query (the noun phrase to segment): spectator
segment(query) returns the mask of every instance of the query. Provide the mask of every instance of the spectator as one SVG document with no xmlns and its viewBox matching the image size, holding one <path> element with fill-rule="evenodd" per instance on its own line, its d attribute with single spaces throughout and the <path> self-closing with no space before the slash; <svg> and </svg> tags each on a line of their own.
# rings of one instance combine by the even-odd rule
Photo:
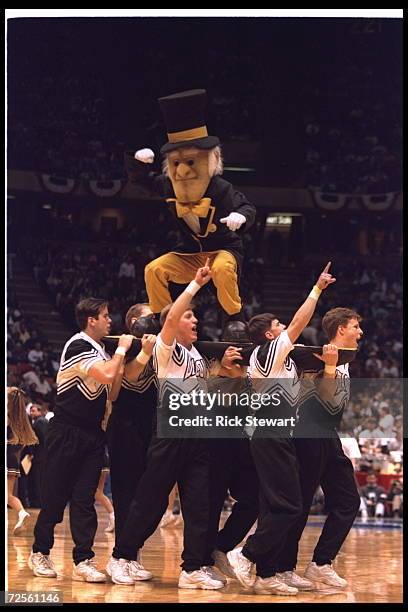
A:
<svg viewBox="0 0 408 612">
<path fill-rule="evenodd" d="M 40 342 L 36 342 L 34 348 L 29 351 L 28 354 L 28 360 L 31 364 L 35 365 L 40 362 L 42 362 L 44 356 L 43 353 Z"/>
<path fill-rule="evenodd" d="M 36 392 L 41 396 L 44 401 L 51 402 L 52 400 L 52 394 L 53 388 L 45 377 L 43 372 L 39 371 L 39 382 L 36 386 Z"/>
<path fill-rule="evenodd" d="M 128 254 L 124 260 L 121 264 L 119 271 L 118 276 L 120 283 L 121 291 L 122 295 L 127 296 L 131 288 L 132 284 L 135 279 L 135 267 L 130 256 Z"/>
<path fill-rule="evenodd" d="M 375 418 L 368 418 L 366 422 L 366 428 L 360 433 L 359 438 L 359 446 L 365 446 L 367 442 L 370 444 L 375 444 L 385 438 L 384 433 L 377 425 L 377 422 Z"/>
<path fill-rule="evenodd" d="M 383 432 L 384 437 L 392 438 L 394 435 L 394 416 L 390 414 L 390 409 L 387 402 L 382 402 L 380 405 L 379 414 L 380 418 L 379 422 L 379 426 Z"/>
<path fill-rule="evenodd" d="M 402 518 L 403 512 L 403 482 L 401 477 L 401 479 L 393 481 L 390 488 L 387 498 L 391 503 L 391 511 L 393 517 L 398 517 Z"/>
<path fill-rule="evenodd" d="M 385 502 L 387 498 L 385 491 L 385 489 L 377 484 L 377 479 L 376 474 L 372 473 L 367 475 L 366 485 L 361 488 L 361 495 L 366 505 L 368 516 L 373 517 L 385 517 Z"/>
</svg>

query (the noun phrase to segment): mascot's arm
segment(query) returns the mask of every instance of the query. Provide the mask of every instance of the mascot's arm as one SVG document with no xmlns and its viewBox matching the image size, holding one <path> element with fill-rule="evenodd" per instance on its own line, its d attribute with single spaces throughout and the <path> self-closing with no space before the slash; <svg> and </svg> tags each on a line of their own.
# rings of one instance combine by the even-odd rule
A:
<svg viewBox="0 0 408 612">
<path fill-rule="evenodd" d="M 133 184 L 140 186 L 151 191 L 156 195 L 163 197 L 167 197 L 168 193 L 168 180 L 166 176 L 162 174 L 156 174 L 152 169 L 151 165 L 154 161 L 154 152 L 150 149 L 143 149 L 136 151 L 126 151 L 124 154 L 124 160 L 125 170 L 129 180 Z"/>
<path fill-rule="evenodd" d="M 239 191 L 235 190 L 232 185 L 229 185 L 229 189 L 228 198 L 232 203 L 232 212 L 239 213 L 245 217 L 246 221 L 241 227 L 241 231 L 247 231 L 253 224 L 255 220 L 256 214 L 256 207 L 250 203 L 244 194 Z"/>
</svg>

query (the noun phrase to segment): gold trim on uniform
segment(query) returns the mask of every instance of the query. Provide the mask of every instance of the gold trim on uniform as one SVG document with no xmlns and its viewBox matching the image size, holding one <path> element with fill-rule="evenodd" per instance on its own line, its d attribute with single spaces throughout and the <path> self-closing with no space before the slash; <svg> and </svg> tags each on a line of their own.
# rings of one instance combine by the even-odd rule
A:
<svg viewBox="0 0 408 612">
<path fill-rule="evenodd" d="M 216 207 L 211 205 L 209 206 L 210 212 L 209 219 L 205 233 L 201 235 L 202 234 L 197 234 L 197 236 L 201 238 L 205 238 L 207 237 L 209 233 L 213 233 L 217 230 L 217 226 L 213 223 L 213 219 L 215 214 Z"/>
<path fill-rule="evenodd" d="M 206 125 L 191 129 L 167 134 L 169 143 L 176 143 L 184 141 L 193 140 L 199 138 L 203 138 L 208 136 L 207 128 Z"/>
</svg>

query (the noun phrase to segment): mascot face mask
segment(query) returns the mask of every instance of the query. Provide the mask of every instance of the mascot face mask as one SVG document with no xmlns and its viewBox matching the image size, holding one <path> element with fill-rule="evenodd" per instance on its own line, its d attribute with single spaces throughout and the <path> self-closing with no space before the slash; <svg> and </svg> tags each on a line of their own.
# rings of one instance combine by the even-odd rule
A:
<svg viewBox="0 0 408 612">
<path fill-rule="evenodd" d="M 176 198 L 180 203 L 194 203 L 199 201 L 204 195 L 208 187 L 211 177 L 214 173 L 213 165 L 214 151 L 205 150 L 194 147 L 184 147 L 167 153 L 168 169 L 168 176 L 171 181 Z"/>
</svg>

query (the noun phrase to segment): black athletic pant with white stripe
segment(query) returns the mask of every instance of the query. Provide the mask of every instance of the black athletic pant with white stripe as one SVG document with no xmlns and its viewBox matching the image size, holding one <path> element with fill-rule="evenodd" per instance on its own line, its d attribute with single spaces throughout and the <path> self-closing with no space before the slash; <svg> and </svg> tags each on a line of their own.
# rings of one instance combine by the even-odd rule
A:
<svg viewBox="0 0 408 612">
<path fill-rule="evenodd" d="M 155 531 L 168 504 L 168 497 L 173 487 L 177 482 L 180 497 L 181 509 L 184 520 L 184 544 L 182 569 L 193 572 L 203 566 L 206 549 L 209 515 L 209 457 L 207 440 L 197 439 L 164 439 L 153 437 L 147 453 L 147 465 L 136 490 L 125 522 L 113 552 L 113 557 L 136 560 L 138 550 L 143 547 L 144 543 Z"/>
<path fill-rule="evenodd" d="M 334 560 L 351 528 L 360 506 L 360 498 L 355 479 L 352 463 L 344 453 L 339 437 L 334 433 L 336 437 L 326 438 L 294 438 L 298 458 L 303 505 L 303 511 L 299 520 L 289 534 L 284 548 L 279 558 L 278 571 L 291 571 L 295 569 L 297 561 L 299 541 L 305 527 L 316 489 L 321 485 L 325 498 L 325 505 L 328 515 L 318 542 L 315 548 L 312 560 L 319 565 L 329 564 Z"/>
<path fill-rule="evenodd" d="M 277 568 L 277 563 L 282 549 L 285 545 L 287 535 L 300 518 L 302 510 L 302 502 L 297 459 L 294 443 L 291 438 L 255 438 L 251 439 L 251 450 L 258 476 L 260 493 L 259 498 L 259 511 L 258 524 L 255 533 L 248 538 L 242 552 L 251 562 L 256 563 L 258 576 L 265 578 L 275 575 Z"/>
<path fill-rule="evenodd" d="M 88 430 L 57 422 L 55 416 L 50 422 L 45 439 L 45 453 L 42 498 L 42 507 L 35 526 L 33 552 L 40 552 L 48 556 L 54 544 L 54 529 L 57 524 L 62 522 L 65 508 L 69 501 L 70 528 L 74 543 L 73 556 L 75 564 L 94 557 L 92 548 L 97 527 L 97 515 L 95 509 L 95 495 L 103 462 L 105 436 L 102 430 Z"/>
<path fill-rule="evenodd" d="M 125 523 L 127 515 L 141 477 L 146 467 L 146 458 L 152 432 L 143 427 L 136 421 L 122 416 L 113 412 L 110 416 L 106 432 L 109 452 L 112 499 L 115 513 L 115 540 L 117 541 Z"/>
<path fill-rule="evenodd" d="M 207 551 L 205 565 L 210 565 L 214 563 L 211 554 L 216 549 L 225 553 L 233 549 L 241 542 L 255 522 L 258 516 L 259 503 L 258 499 L 259 493 L 257 473 L 251 454 L 248 438 L 231 438 L 229 439 L 212 439 L 208 440 L 210 452 L 210 516 Z M 219 522 L 225 499 L 228 491 L 235 501 L 232 511 L 221 530 L 219 530 Z"/>
</svg>

